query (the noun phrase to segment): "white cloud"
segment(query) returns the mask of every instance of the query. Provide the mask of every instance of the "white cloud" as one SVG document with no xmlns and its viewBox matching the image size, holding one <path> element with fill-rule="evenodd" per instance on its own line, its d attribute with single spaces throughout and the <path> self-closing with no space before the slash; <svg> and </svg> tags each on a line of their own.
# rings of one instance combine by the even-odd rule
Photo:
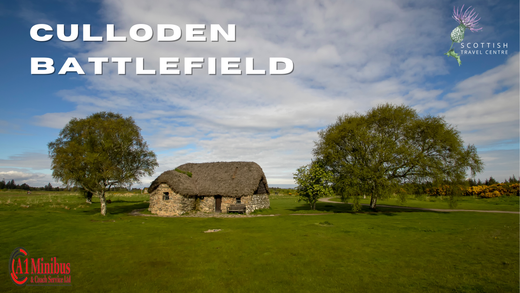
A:
<svg viewBox="0 0 520 293">
<path fill-rule="evenodd" d="M 34 117 L 36 125 L 41 126 L 59 129 L 61 129 L 73 118 L 80 118 L 81 116 L 76 114 L 73 112 L 68 112 L 64 113 L 48 113 Z"/>
<path fill-rule="evenodd" d="M 63 99 L 77 104 L 76 110 L 66 113 L 49 113 L 35 117 L 39 125 L 61 129 L 72 117 L 84 117 L 95 111 L 113 111 L 134 117 L 154 150 L 160 151 L 158 173 L 186 162 L 237 160 L 258 161 L 272 182 L 283 183 L 292 182 L 292 173 L 300 166 L 309 162 L 317 130 L 325 127 L 342 114 L 365 111 L 380 103 L 406 103 L 421 111 L 433 110 L 444 112 L 447 122 L 458 125 L 468 143 L 491 144 L 496 141 L 518 136 L 518 122 L 515 136 L 507 133 L 513 131 L 518 108 L 518 82 L 518 55 L 511 57 L 507 64 L 461 82 L 444 100 L 438 101 L 444 91 L 422 83 L 427 77 L 447 74 L 446 58 L 438 55 L 438 44 L 446 41 L 445 31 L 451 31 L 453 24 L 445 23 L 449 16 L 439 17 L 447 10 L 432 2 L 410 5 L 408 1 L 293 1 L 273 1 L 266 5 L 257 1 L 230 2 L 225 0 L 190 1 L 186 2 L 162 0 L 151 3 L 138 0 L 104 0 L 102 12 L 106 23 L 116 23 L 117 35 L 127 35 L 131 24 L 146 23 L 153 27 L 158 23 L 174 23 L 182 28 L 188 23 L 237 24 L 237 42 L 188 43 L 184 39 L 171 43 L 146 42 L 100 43 L 85 47 L 77 56 L 84 64 L 88 84 L 85 88 L 59 92 Z M 86 57 L 115 56 L 144 57 L 147 68 L 159 69 L 159 57 L 255 57 L 255 67 L 266 69 L 269 57 L 286 57 L 294 60 L 295 72 L 286 76 L 210 76 L 200 69 L 191 76 L 137 76 L 133 65 L 128 65 L 126 75 L 118 75 L 116 65 L 106 65 L 103 76 L 91 75 L 92 65 L 86 64 Z M 505 86 L 510 88 L 501 94 L 495 91 Z"/>
<path fill-rule="evenodd" d="M 53 184 L 56 182 L 52 179 L 51 175 L 42 173 L 34 173 L 28 170 L 24 169 L 12 169 L 0 168 L 0 178 L 6 182 L 13 180 L 15 181 L 15 184 L 20 185 L 25 183 L 32 187 L 42 187 L 49 183 Z"/>
<path fill-rule="evenodd" d="M 46 170 L 50 169 L 51 165 L 51 161 L 48 156 L 49 155 L 42 153 L 26 152 L 21 154 L 9 156 L 9 159 L 0 159 L 0 167 L 28 168 L 34 170 Z"/>
<path fill-rule="evenodd" d="M 457 84 L 453 92 L 446 95 L 450 108 L 443 113 L 447 121 L 455 125 L 462 133 L 466 142 L 479 146 L 488 147 L 503 144 L 505 140 L 514 145 L 511 147 L 518 147 L 519 131 L 519 70 L 519 53 L 509 58 L 506 63 L 483 73 L 469 78 Z"/>
<path fill-rule="evenodd" d="M 480 155 L 482 159 L 485 164 L 485 168 L 483 173 L 477 175 L 476 178 L 480 178 L 482 182 L 491 177 L 495 179 L 500 182 L 502 182 L 506 179 L 508 179 L 514 175 L 518 178 L 520 170 L 519 171 L 520 162 L 519 157 L 519 153 L 518 149 L 514 150 L 502 150 L 482 152 L 481 151 Z"/>
</svg>

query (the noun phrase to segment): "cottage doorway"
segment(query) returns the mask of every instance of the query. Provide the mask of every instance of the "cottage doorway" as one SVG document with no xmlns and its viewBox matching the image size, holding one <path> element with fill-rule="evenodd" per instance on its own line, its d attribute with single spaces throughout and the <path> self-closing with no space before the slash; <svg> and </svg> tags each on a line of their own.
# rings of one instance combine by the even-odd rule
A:
<svg viewBox="0 0 520 293">
<path fill-rule="evenodd" d="M 215 196 L 215 212 L 219 213 L 221 212 L 221 208 L 222 196 Z"/>
</svg>

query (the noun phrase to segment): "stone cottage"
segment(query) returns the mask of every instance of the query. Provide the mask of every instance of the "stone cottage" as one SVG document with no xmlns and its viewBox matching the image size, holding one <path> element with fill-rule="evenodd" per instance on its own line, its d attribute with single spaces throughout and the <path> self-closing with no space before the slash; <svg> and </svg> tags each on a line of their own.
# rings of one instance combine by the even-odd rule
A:
<svg viewBox="0 0 520 293">
<path fill-rule="evenodd" d="M 213 163 L 188 163 L 163 173 L 153 181 L 148 190 L 150 197 L 150 204 L 149 209 L 153 214 L 168 216 L 180 215 L 193 211 L 224 213 L 234 211 L 241 211 L 248 214 L 257 209 L 270 208 L 269 196 L 269 190 L 266 178 L 260 166 L 253 162 L 215 162 Z"/>
</svg>

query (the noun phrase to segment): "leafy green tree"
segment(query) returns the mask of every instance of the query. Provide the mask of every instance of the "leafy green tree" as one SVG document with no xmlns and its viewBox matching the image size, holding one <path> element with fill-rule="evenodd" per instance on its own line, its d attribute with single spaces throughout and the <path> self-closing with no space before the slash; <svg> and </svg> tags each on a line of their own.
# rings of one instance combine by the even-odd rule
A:
<svg viewBox="0 0 520 293">
<path fill-rule="evenodd" d="M 4 178 L 1 182 L 0 180 L 0 189 L 5 189 L 6 187 L 6 183 Z"/>
<path fill-rule="evenodd" d="M 54 141 L 48 144 L 50 157 L 52 161 L 51 168 L 55 179 L 67 184 L 78 185 L 100 198 L 101 206 L 101 214 L 106 215 L 107 210 L 106 206 L 105 193 L 111 186 L 136 182 L 145 175 L 152 175 L 154 170 L 158 165 L 154 152 L 149 150 L 147 144 L 143 139 L 140 133 L 140 129 L 131 117 L 125 118 L 121 115 L 110 112 L 99 112 L 91 115 L 84 119 L 73 118 L 60 133 L 59 137 Z"/>
<path fill-rule="evenodd" d="M 303 201 L 309 203 L 312 210 L 315 210 L 316 204 L 319 198 L 330 196 L 334 196 L 334 194 L 331 186 L 332 180 L 332 174 L 329 170 L 328 172 L 320 163 L 315 162 L 298 168 L 296 173 L 294 173 L 294 179 L 298 185 L 297 189 L 299 197 L 299 201 Z"/>
<path fill-rule="evenodd" d="M 434 182 L 438 184 L 445 182 L 464 182 L 467 170 L 470 169 L 472 177 L 483 169 L 483 164 L 477 153 L 476 149 L 472 144 L 465 147 L 458 131 L 441 117 L 430 116 L 420 117 L 414 109 L 403 105 L 384 104 L 371 109 L 364 115 L 356 113 L 340 116 L 336 122 L 325 129 L 318 132 L 319 138 L 313 151 L 315 157 L 324 162 L 326 167 L 334 173 L 334 187 L 344 200 L 351 197 L 357 198 L 363 195 L 371 196 L 370 207 L 375 210 L 377 200 L 391 195 L 399 184 L 410 182 Z"/>
</svg>

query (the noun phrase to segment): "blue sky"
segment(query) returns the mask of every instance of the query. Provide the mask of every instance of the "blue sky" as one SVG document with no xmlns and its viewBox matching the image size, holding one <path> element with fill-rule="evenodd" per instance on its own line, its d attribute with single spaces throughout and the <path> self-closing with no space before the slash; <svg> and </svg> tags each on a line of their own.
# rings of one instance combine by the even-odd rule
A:
<svg viewBox="0 0 520 293">
<path fill-rule="evenodd" d="M 115 111 L 135 119 L 148 143 L 158 156 L 159 166 L 154 176 L 143 178 L 141 186 L 146 186 L 160 173 L 187 162 L 230 161 L 254 161 L 262 166 L 271 186 L 293 186 L 292 174 L 299 167 L 310 162 L 317 131 L 334 122 L 339 115 L 365 111 L 381 103 L 407 104 L 423 115 L 430 114 L 444 116 L 447 122 L 456 126 L 466 144 L 475 144 L 486 165 L 485 171 L 476 177 L 483 179 L 492 176 L 499 180 L 519 175 L 519 1 L 271 1 L 267 6 L 264 1 L 159 1 L 117 0 L 57 1 L 7 1 L 0 3 L 0 29 L 2 33 L 0 71 L 0 178 L 36 186 L 53 183 L 47 151 L 47 143 L 57 138 L 60 131 L 72 117 L 83 118 L 97 111 Z M 129 28 L 136 24 L 175 24 L 184 29 L 186 24 L 219 24 L 226 29 L 229 24 L 236 24 L 236 42 L 188 42 L 183 38 L 175 42 L 157 42 L 155 38 L 147 42 L 83 42 L 81 35 L 76 42 L 62 42 L 56 36 L 48 42 L 38 42 L 30 38 L 30 28 L 41 22 L 56 29 L 56 24 L 91 24 L 93 35 L 105 35 L 107 24 L 115 24 L 117 35 L 129 36 Z M 203 70 L 195 70 L 194 75 L 137 75 L 131 64 L 126 75 L 118 75 L 114 64 L 105 65 L 103 75 L 93 75 L 93 65 L 86 61 L 90 57 L 143 57 L 147 68 L 159 69 L 159 57 L 241 57 L 243 69 L 246 57 L 255 57 L 255 68 L 267 69 L 269 57 L 286 57 L 294 61 L 294 71 L 287 75 L 209 75 Z M 476 43 L 482 55 L 461 55 L 462 65 L 444 55 L 451 45 L 450 33 L 459 24 L 452 18 L 453 7 L 474 7 L 480 18 L 481 32 L 466 31 L 464 43 Z M 53 75 L 31 75 L 30 57 L 52 57 L 57 69 Z M 68 57 L 75 57 L 85 71 L 85 75 L 57 73 Z M 507 54 L 489 55 L 480 43 L 507 44 Z M 455 51 L 460 52 L 461 44 L 454 44 Z"/>
</svg>

